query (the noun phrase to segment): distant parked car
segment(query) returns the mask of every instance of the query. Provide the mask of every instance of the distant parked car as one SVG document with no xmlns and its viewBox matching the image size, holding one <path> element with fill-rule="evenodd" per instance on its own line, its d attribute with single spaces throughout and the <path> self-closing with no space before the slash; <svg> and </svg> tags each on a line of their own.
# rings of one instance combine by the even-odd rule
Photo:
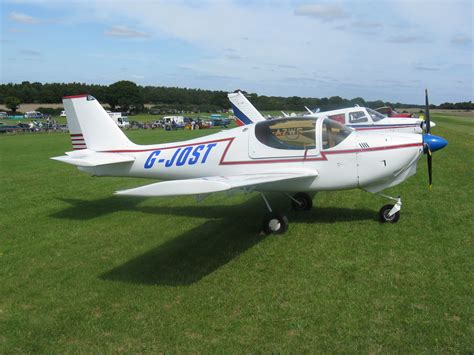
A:
<svg viewBox="0 0 474 355">
<path fill-rule="evenodd" d="M 7 112 L 0 112 L 0 119 L 4 119 L 8 118 L 8 116 Z"/>
<path fill-rule="evenodd" d="M 143 122 L 137 121 L 129 121 L 130 125 L 130 128 L 144 128 L 144 126 L 145 126 Z"/>
<path fill-rule="evenodd" d="M 44 118 L 45 114 L 44 116 L 41 112 L 35 111 L 29 111 L 24 114 L 24 117 L 28 119 L 40 119 Z"/>
</svg>

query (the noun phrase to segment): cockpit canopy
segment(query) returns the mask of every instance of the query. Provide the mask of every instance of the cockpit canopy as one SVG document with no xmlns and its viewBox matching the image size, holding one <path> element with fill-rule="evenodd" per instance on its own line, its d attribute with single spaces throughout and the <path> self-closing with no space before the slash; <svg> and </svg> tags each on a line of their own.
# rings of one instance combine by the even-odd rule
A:
<svg viewBox="0 0 474 355">
<path fill-rule="evenodd" d="M 318 119 L 309 117 L 292 117 L 288 118 L 258 122 L 255 127 L 255 136 L 261 143 L 272 148 L 286 150 L 329 149 L 336 146 L 344 140 L 353 130 L 335 121 L 324 118 L 321 127 L 321 133 L 317 133 L 317 125 Z M 321 141 L 321 147 L 317 144 Z"/>
<path fill-rule="evenodd" d="M 353 130 L 335 121 L 329 120 L 331 119 L 324 118 L 322 125 L 322 149 L 329 149 L 335 147 L 348 137 L 353 131 Z"/>
</svg>

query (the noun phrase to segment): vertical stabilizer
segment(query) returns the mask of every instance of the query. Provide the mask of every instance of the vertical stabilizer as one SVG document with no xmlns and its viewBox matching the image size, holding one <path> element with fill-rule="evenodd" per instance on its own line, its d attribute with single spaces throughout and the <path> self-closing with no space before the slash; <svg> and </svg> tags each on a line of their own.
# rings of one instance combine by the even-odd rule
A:
<svg viewBox="0 0 474 355">
<path fill-rule="evenodd" d="M 244 95 L 242 92 L 239 91 L 235 93 L 229 93 L 228 97 L 231 103 L 234 114 L 238 121 L 238 126 L 246 125 L 257 122 L 261 121 L 265 121 L 265 119 L 260 113 L 250 102 Z"/>
<path fill-rule="evenodd" d="M 87 149 L 97 151 L 117 150 L 131 148 L 135 146 L 126 136 L 111 118 L 97 100 L 93 97 L 89 95 L 77 95 L 75 96 L 68 96 L 63 98 L 63 102 L 65 110 L 73 147 L 74 150 Z"/>
</svg>

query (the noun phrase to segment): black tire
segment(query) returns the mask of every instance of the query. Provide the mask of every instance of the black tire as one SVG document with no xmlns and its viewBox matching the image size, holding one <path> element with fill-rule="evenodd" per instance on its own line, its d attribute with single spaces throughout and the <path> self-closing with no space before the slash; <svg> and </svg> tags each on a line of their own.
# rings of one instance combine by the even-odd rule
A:
<svg viewBox="0 0 474 355">
<path fill-rule="evenodd" d="M 379 212 L 379 217 L 381 222 L 384 223 L 395 223 L 399 220 L 400 216 L 400 211 L 397 212 L 391 216 L 388 215 L 389 211 L 395 206 L 390 204 L 389 204 L 382 207 Z"/>
<path fill-rule="evenodd" d="M 299 203 L 293 200 L 290 202 L 292 202 L 292 206 L 295 211 L 307 211 L 311 209 L 313 204 L 312 198 L 307 194 L 302 192 L 300 192 L 293 195 L 293 199 L 297 200 Z"/>
<path fill-rule="evenodd" d="M 273 234 L 281 234 L 285 233 L 288 229 L 289 222 L 286 216 L 279 213 L 272 212 L 268 216 L 264 218 L 263 225 L 263 231 L 266 235 Z"/>
</svg>

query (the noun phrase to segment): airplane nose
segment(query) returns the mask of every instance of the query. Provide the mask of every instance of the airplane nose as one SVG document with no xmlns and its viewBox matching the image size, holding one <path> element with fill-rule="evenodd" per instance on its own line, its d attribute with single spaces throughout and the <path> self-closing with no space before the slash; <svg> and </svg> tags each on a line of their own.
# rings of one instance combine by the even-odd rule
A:
<svg viewBox="0 0 474 355">
<path fill-rule="evenodd" d="M 423 134 L 423 144 L 428 147 L 431 152 L 433 152 L 441 149 L 445 147 L 448 143 L 448 141 L 441 137 L 429 134 Z"/>
</svg>

